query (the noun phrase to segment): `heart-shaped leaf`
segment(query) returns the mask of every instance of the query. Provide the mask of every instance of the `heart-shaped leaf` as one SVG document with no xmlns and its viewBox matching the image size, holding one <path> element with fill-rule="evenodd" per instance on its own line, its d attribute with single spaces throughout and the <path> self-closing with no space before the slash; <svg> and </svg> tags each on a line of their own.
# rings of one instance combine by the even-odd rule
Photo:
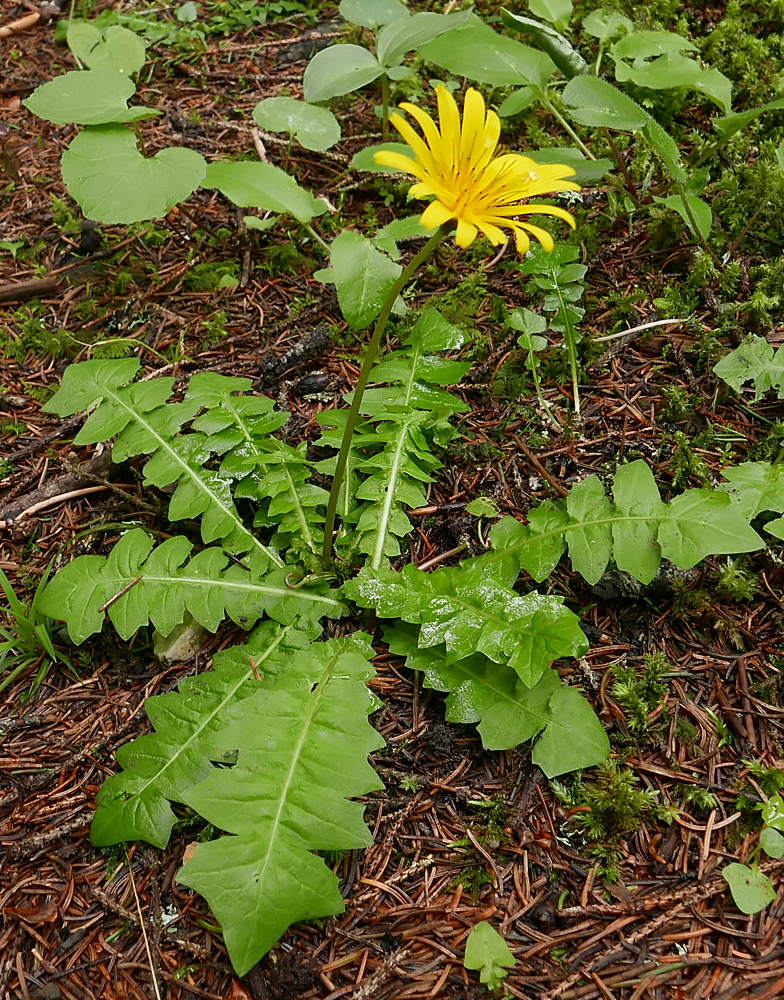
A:
<svg viewBox="0 0 784 1000">
<path fill-rule="evenodd" d="M 328 110 L 288 97 L 283 96 L 264 99 L 253 109 L 253 118 L 259 126 L 274 132 L 287 132 L 296 137 L 302 147 L 314 151 L 325 151 L 341 140 L 341 129 L 334 115 Z"/>
<path fill-rule="evenodd" d="M 113 224 L 126 224 L 165 216 L 174 204 L 189 196 L 201 182 L 206 172 L 206 164 L 202 156 L 193 150 L 182 148 L 167 148 L 150 158 L 143 157 L 137 147 L 135 136 L 121 125 L 103 125 L 86 129 L 79 133 L 63 154 L 61 161 L 63 179 L 70 194 L 78 203 L 87 217 L 98 222 Z"/>
<path fill-rule="evenodd" d="M 93 69 L 86 71 L 71 71 L 40 86 L 23 103 L 34 115 L 56 124 L 73 123 L 87 125 L 96 125 L 119 122 L 130 122 L 159 115 L 159 111 L 144 107 L 127 107 L 127 101 L 136 91 L 132 81 L 118 71 L 103 69 Z"/>
</svg>

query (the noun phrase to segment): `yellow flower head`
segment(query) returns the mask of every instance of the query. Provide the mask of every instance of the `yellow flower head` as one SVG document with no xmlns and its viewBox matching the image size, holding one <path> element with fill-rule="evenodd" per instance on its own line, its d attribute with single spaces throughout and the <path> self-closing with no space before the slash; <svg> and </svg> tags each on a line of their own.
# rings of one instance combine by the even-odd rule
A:
<svg viewBox="0 0 784 1000">
<path fill-rule="evenodd" d="M 471 244 L 480 231 L 496 246 L 506 242 L 503 228 L 514 231 L 518 252 L 523 254 L 529 249 L 529 232 L 550 252 L 555 242 L 545 229 L 517 220 L 520 215 L 544 214 L 560 217 L 574 228 L 574 220 L 568 212 L 556 206 L 521 203 L 521 199 L 566 190 L 581 190 L 577 184 L 564 179 L 575 174 L 569 166 L 554 164 L 539 164 L 524 155 L 510 153 L 494 156 L 500 133 L 500 120 L 495 112 L 485 109 L 484 99 L 478 91 L 470 88 L 466 93 L 462 124 L 456 102 L 447 89 L 439 84 L 437 93 L 440 129 L 429 114 L 409 102 L 400 105 L 421 127 L 424 140 L 401 115 L 392 113 L 390 121 L 414 152 L 416 159 L 391 151 L 380 151 L 373 154 L 376 162 L 411 174 L 418 179 L 408 193 L 413 197 L 434 196 L 420 218 L 421 225 L 428 229 L 435 229 L 451 220 L 456 222 L 455 241 L 463 249 Z"/>
</svg>

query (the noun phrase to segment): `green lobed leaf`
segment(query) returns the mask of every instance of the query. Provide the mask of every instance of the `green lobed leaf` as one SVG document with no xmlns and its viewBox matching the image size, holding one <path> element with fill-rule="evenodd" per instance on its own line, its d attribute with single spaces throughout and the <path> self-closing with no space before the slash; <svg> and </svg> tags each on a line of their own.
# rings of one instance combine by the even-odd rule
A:
<svg viewBox="0 0 784 1000">
<path fill-rule="evenodd" d="M 633 22 L 627 17 L 615 11 L 604 9 L 592 11 L 583 18 L 582 23 L 583 31 L 603 42 L 619 34 L 633 30 Z"/>
<path fill-rule="evenodd" d="M 468 22 L 419 48 L 419 54 L 425 59 L 461 77 L 495 86 L 514 86 L 531 85 L 543 91 L 556 66 L 547 55 L 506 36 L 500 35 L 478 17 L 473 14 Z"/>
<path fill-rule="evenodd" d="M 378 317 L 387 294 L 402 272 L 402 267 L 377 249 L 372 241 L 356 233 L 344 229 L 332 242 L 330 250 L 330 268 L 315 272 L 314 276 L 318 281 L 335 283 L 339 303 L 344 316 L 351 327 L 358 330 L 366 328 Z"/>
<path fill-rule="evenodd" d="M 204 158 L 194 150 L 174 147 L 162 150 L 153 157 L 146 158 L 138 151 L 135 135 L 120 125 L 109 124 L 85 128 L 72 141 L 61 157 L 62 176 L 68 190 L 88 218 L 101 223 L 124 224 L 164 217 L 176 203 L 188 197 L 203 181 L 207 167 Z"/>
<path fill-rule="evenodd" d="M 736 863 L 731 863 L 722 868 L 722 876 L 728 884 L 734 901 L 739 910 L 746 914 L 753 914 L 759 912 L 776 899 L 776 893 L 768 877 L 757 867 L 750 867 Z"/>
<path fill-rule="evenodd" d="M 397 0 L 341 0 L 339 7 L 340 14 L 347 21 L 367 28 L 374 29 L 381 25 L 387 24 L 397 19 L 408 18 L 410 13 L 405 5 Z"/>
<path fill-rule="evenodd" d="M 264 621 L 248 638 L 247 642 L 219 652 L 213 657 L 212 670 L 180 681 L 176 692 L 146 698 L 145 711 L 156 732 L 137 738 L 121 747 L 115 756 L 123 770 L 106 780 L 96 797 L 96 812 L 91 825 L 91 842 L 99 847 L 140 839 L 162 849 L 167 846 L 176 817 L 169 803 L 182 801 L 182 795 L 191 786 L 208 776 L 212 769 L 210 761 L 217 759 L 216 736 L 227 724 L 230 710 L 259 691 L 258 673 L 267 686 L 286 670 L 292 657 L 301 656 L 319 630 L 319 626 L 309 634 L 294 627 Z"/>
<path fill-rule="evenodd" d="M 398 19 L 386 25 L 376 37 L 376 52 L 378 61 L 386 70 L 399 64 L 407 52 L 417 49 L 445 33 L 457 28 L 466 22 L 473 14 L 468 10 L 445 14 L 426 12 L 419 12 L 404 20 Z"/>
<path fill-rule="evenodd" d="M 301 187 L 291 175 L 269 163 L 246 161 L 235 162 L 217 161 L 208 165 L 202 186 L 219 189 L 229 200 L 242 207 L 253 207 L 291 215 L 305 225 L 327 210 L 326 203 Z"/>
<path fill-rule="evenodd" d="M 277 554 L 265 546 L 246 528 L 233 503 L 229 476 L 204 466 L 211 455 L 246 441 L 242 431 L 230 441 L 214 436 L 219 429 L 209 419 L 196 425 L 207 431 L 182 434 L 182 427 L 205 405 L 216 404 L 216 387 L 224 387 L 218 395 L 228 421 L 251 421 L 255 414 L 261 422 L 258 432 L 264 435 L 280 424 L 269 413 L 269 402 L 244 404 L 230 400 L 232 390 L 247 391 L 249 379 L 232 379 L 210 373 L 194 376 L 194 388 L 181 403 L 168 402 L 174 381 L 170 377 L 125 385 L 139 368 L 138 361 L 89 361 L 66 368 L 61 387 L 47 404 L 48 411 L 67 416 L 99 403 L 73 441 L 77 446 L 116 438 L 111 457 L 117 463 L 140 454 L 151 455 L 144 468 L 145 481 L 161 488 L 177 483 L 169 503 L 169 519 L 200 518 L 202 539 L 207 543 L 220 539 L 224 549 L 237 553 L 253 550 L 270 564 L 284 565 Z"/>
<path fill-rule="evenodd" d="M 101 125 L 107 123 L 131 122 L 159 115 L 161 111 L 139 106 L 128 108 L 127 101 L 135 92 L 135 86 L 129 78 L 114 70 L 94 69 L 87 71 L 70 71 L 36 88 L 31 95 L 22 102 L 33 114 L 45 120 L 58 124 L 74 123 L 86 125 Z"/>
<path fill-rule="evenodd" d="M 503 937 L 486 921 L 481 921 L 472 928 L 466 941 L 464 965 L 467 970 L 480 970 L 480 982 L 486 985 L 491 991 L 498 992 L 504 979 L 508 974 L 507 969 L 517 964 Z"/>
<path fill-rule="evenodd" d="M 133 31 L 116 24 L 101 28 L 95 24 L 76 20 L 69 20 L 66 35 L 69 48 L 76 58 L 91 69 L 106 70 L 127 75 L 140 72 L 146 60 L 146 47 L 141 37 Z"/>
<path fill-rule="evenodd" d="M 759 514 L 769 510 L 784 514 L 784 466 L 764 461 L 743 462 L 738 466 L 725 469 L 722 473 L 727 482 L 720 484 L 719 489 L 728 494 L 746 520 L 751 521 Z"/>
<path fill-rule="evenodd" d="M 576 77 L 570 80 L 563 92 L 563 102 L 572 118 L 581 124 L 593 127 L 605 127 L 618 130 L 636 132 L 645 126 L 651 117 L 637 103 L 607 82 L 597 77 L 585 75 Z"/>
<path fill-rule="evenodd" d="M 419 644 L 426 649 L 444 642 L 451 657 L 459 660 L 480 651 L 494 662 L 509 665 L 528 687 L 533 687 L 553 660 L 570 655 L 581 655 L 588 647 L 575 615 L 563 607 L 561 598 L 532 593 L 522 596 L 487 571 L 485 564 L 472 565 L 453 570 L 439 569 L 428 575 L 410 564 L 401 571 L 363 569 L 358 577 L 344 585 L 343 592 L 362 607 L 374 607 L 381 618 L 395 618 L 421 625 Z"/>
<path fill-rule="evenodd" d="M 620 59 L 616 59 L 615 68 L 616 79 L 620 82 L 630 81 L 639 86 L 656 90 L 669 89 L 675 87 L 688 87 L 706 95 L 726 113 L 730 111 L 732 82 L 717 69 L 704 69 L 695 60 L 676 52 L 668 52 L 649 62 L 644 62 L 638 59 L 631 65 Z M 625 37 L 616 46 L 636 36 L 632 34 Z"/>
<path fill-rule="evenodd" d="M 617 468 L 613 482 L 613 493 L 618 519 L 612 522 L 613 556 L 619 570 L 630 573 L 644 584 L 650 583 L 655 577 L 661 562 L 661 549 L 656 537 L 659 519 L 663 516 L 665 507 L 660 498 L 659 490 L 649 466 L 643 462 L 637 461 Z"/>
<path fill-rule="evenodd" d="M 708 555 L 721 555 L 755 551 L 764 546 L 762 539 L 748 524 L 741 513 L 724 493 L 701 489 L 694 489 L 676 497 L 667 504 L 658 529 L 658 539 L 663 557 L 669 559 L 682 569 L 690 569 Z"/>
<path fill-rule="evenodd" d="M 210 823 L 232 835 L 198 845 L 194 856 L 178 873 L 177 880 L 204 895 L 220 923 L 233 967 L 239 976 L 247 973 L 277 941 L 291 923 L 342 912 L 344 906 L 336 877 L 315 850 L 343 851 L 368 847 L 373 839 L 363 820 L 364 805 L 349 799 L 383 787 L 366 759 L 369 753 L 384 743 L 366 719 L 369 696 L 365 683 L 374 673 L 368 661 L 374 654 L 367 635 L 360 633 L 312 645 L 293 659 L 272 684 L 238 704 L 218 743 L 223 751 L 240 750 L 232 769 L 216 769 L 203 781 L 184 792 L 184 801 Z"/>
<path fill-rule="evenodd" d="M 145 531 L 137 528 L 124 533 L 108 557 L 93 555 L 79 556 L 59 570 L 43 593 L 40 606 L 43 614 L 65 621 L 72 641 L 79 644 L 101 629 L 107 614 L 122 638 L 127 640 L 139 628 L 151 623 L 162 635 L 168 635 L 183 619 L 186 611 L 207 630 L 215 632 L 225 616 L 243 628 L 251 628 L 264 613 L 284 625 L 301 618 L 339 617 L 345 608 L 321 585 L 293 590 L 285 584 L 286 569 L 278 569 L 268 574 L 268 561 L 260 552 L 245 556 L 242 563 L 232 562 L 220 546 L 208 547 L 192 555 L 194 545 L 182 535 L 173 536 L 156 547 Z"/>
<path fill-rule="evenodd" d="M 317 103 L 358 90 L 377 79 L 384 71 L 377 58 L 366 49 L 354 44 L 344 43 L 330 46 L 316 53 L 306 67 L 303 77 L 303 96 L 308 103 Z"/>
<path fill-rule="evenodd" d="M 580 54 L 562 34 L 554 28 L 535 19 L 519 15 L 502 8 L 501 15 L 503 23 L 508 27 L 532 37 L 537 47 L 551 58 L 555 65 L 567 79 L 591 73 L 591 69 Z M 561 0 L 539 0 L 544 4 L 552 4 Z"/>
<path fill-rule="evenodd" d="M 260 127 L 275 132 L 287 132 L 296 137 L 303 148 L 314 151 L 325 151 L 339 142 L 341 137 L 340 126 L 331 111 L 290 97 L 265 98 L 255 106 L 251 115 Z"/>
<path fill-rule="evenodd" d="M 603 574 L 612 553 L 612 531 L 610 522 L 613 508 L 598 477 L 590 475 L 570 489 L 567 501 L 567 510 L 571 523 L 567 538 L 568 551 L 573 567 L 591 584 L 596 584 Z"/>
<path fill-rule="evenodd" d="M 574 689 L 564 697 L 558 674 L 553 670 L 546 670 L 534 687 L 527 687 L 513 670 L 478 653 L 456 661 L 447 654 L 444 645 L 422 649 L 417 648 L 418 628 L 400 623 L 384 627 L 383 634 L 391 652 L 406 657 L 406 667 L 421 672 L 425 687 L 448 693 L 445 716 L 448 722 L 463 724 L 479 723 L 478 728 L 485 749 L 506 750 L 542 734 L 534 750 L 536 761 L 550 777 L 594 765 L 607 758 L 609 751 L 607 736 L 587 701 Z"/>
<path fill-rule="evenodd" d="M 739 346 L 724 357 L 713 368 L 713 372 L 738 392 L 746 382 L 754 382 L 755 402 L 773 387 L 779 390 L 779 398 L 784 398 L 784 354 L 780 354 L 780 349 L 774 350 L 764 337 L 750 334 L 746 336 Z"/>
</svg>

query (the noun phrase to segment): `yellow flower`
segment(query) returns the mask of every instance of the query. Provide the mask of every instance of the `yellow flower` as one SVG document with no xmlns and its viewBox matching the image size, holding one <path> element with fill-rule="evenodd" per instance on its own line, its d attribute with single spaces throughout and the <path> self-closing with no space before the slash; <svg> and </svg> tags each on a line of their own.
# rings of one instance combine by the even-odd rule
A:
<svg viewBox="0 0 784 1000">
<path fill-rule="evenodd" d="M 462 125 L 456 101 L 442 85 L 437 90 L 440 130 L 431 116 L 415 105 L 404 103 L 399 106 L 413 117 L 422 129 L 424 140 L 401 115 L 392 113 L 390 121 L 415 153 L 415 161 L 405 154 L 381 150 L 373 155 L 376 162 L 411 174 L 418 179 L 408 193 L 414 198 L 434 196 L 419 220 L 426 229 L 435 229 L 451 220 L 456 222 L 455 241 L 462 248 L 469 246 L 480 232 L 495 246 L 506 242 L 504 228 L 514 231 L 518 251 L 522 254 L 529 250 L 529 232 L 550 252 L 555 243 L 547 230 L 518 220 L 521 215 L 545 214 L 560 217 L 574 228 L 574 219 L 563 209 L 552 205 L 521 204 L 521 199 L 566 190 L 580 190 L 579 185 L 564 179 L 575 174 L 569 166 L 554 164 L 539 164 L 528 157 L 512 153 L 494 156 L 500 133 L 500 122 L 496 113 L 485 109 L 484 99 L 478 91 L 469 88 L 465 98 Z"/>
</svg>

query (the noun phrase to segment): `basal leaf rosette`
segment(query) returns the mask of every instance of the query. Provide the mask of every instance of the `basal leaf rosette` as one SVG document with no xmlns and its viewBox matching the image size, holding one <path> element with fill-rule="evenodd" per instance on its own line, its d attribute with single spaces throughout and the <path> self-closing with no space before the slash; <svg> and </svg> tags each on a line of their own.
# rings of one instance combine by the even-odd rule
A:
<svg viewBox="0 0 784 1000">
<path fill-rule="evenodd" d="M 487 109 L 480 93 L 470 87 L 466 93 L 462 121 L 457 104 L 445 87 L 438 85 L 437 90 L 439 125 L 422 109 L 408 102 L 400 105 L 421 126 L 422 136 L 400 115 L 393 113 L 389 119 L 414 153 L 414 159 L 401 152 L 382 150 L 374 154 L 375 163 L 412 174 L 417 180 L 408 193 L 413 198 L 433 197 L 419 220 L 428 231 L 454 221 L 456 245 L 467 248 L 481 232 L 495 246 L 506 242 L 505 228 L 514 232 L 518 252 L 524 254 L 530 246 L 529 233 L 549 252 L 554 247 L 553 237 L 546 230 L 517 218 L 524 215 L 549 215 L 561 218 L 574 228 L 576 222 L 568 212 L 557 206 L 541 204 L 523 204 L 524 199 L 567 190 L 580 191 L 579 185 L 566 179 L 574 175 L 574 169 L 563 164 L 540 164 L 522 154 L 510 153 L 495 155 L 500 134 L 500 120 L 496 113 Z"/>
</svg>

